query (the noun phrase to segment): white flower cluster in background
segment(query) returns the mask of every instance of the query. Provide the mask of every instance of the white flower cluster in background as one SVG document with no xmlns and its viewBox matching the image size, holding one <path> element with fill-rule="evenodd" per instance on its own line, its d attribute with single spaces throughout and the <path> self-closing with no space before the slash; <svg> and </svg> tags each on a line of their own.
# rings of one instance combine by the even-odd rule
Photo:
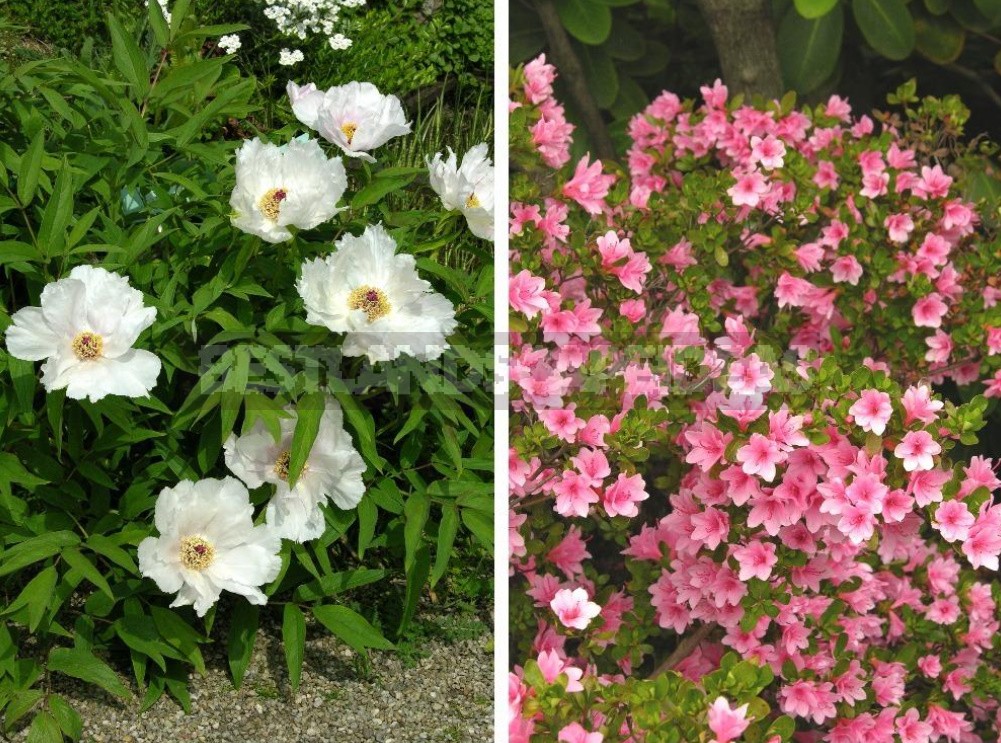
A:
<svg viewBox="0 0 1001 743">
<path fill-rule="evenodd" d="M 279 64 L 286 66 L 292 66 L 304 60 L 304 56 L 302 51 L 297 49 L 291 50 L 284 48 L 280 51 Z"/>
<path fill-rule="evenodd" d="M 341 10 L 364 6 L 367 0 L 264 0 L 265 6 L 264 15 L 273 21 L 280 33 L 303 40 L 311 36 L 322 35 L 326 37 L 331 48 L 335 50 L 343 50 L 351 46 L 352 40 L 334 29 L 341 23 Z M 279 60 L 282 65 L 290 65 L 302 59 L 293 60 L 293 55 L 302 55 L 298 50 L 291 52 L 283 49 Z"/>
<path fill-rule="evenodd" d="M 218 46 L 224 50 L 228 54 L 233 54 L 241 48 L 242 44 L 238 34 L 229 34 L 221 37 L 218 41 Z"/>
</svg>

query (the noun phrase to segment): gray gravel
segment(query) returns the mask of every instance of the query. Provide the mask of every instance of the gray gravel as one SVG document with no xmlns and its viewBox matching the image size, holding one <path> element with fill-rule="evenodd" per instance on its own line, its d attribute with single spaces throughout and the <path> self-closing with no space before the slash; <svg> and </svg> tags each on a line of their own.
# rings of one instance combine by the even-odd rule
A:
<svg viewBox="0 0 1001 743">
<path fill-rule="evenodd" d="M 421 643 L 417 659 L 390 652 L 371 652 L 368 669 L 353 651 L 321 629 L 309 628 L 303 673 L 298 693 L 291 693 L 278 630 L 259 633 L 254 655 L 240 690 L 233 691 L 222 656 L 206 655 L 208 673 L 204 678 L 195 673 L 191 677 L 192 714 L 187 715 L 166 695 L 140 717 L 137 705 L 127 705 L 98 691 L 72 684 L 59 689 L 84 718 L 84 743 L 301 743 L 476 743 L 493 740 L 492 711 L 492 641 L 489 635 L 450 643 L 435 639 Z M 14 740 L 23 740 L 27 730 L 21 730 Z"/>
</svg>

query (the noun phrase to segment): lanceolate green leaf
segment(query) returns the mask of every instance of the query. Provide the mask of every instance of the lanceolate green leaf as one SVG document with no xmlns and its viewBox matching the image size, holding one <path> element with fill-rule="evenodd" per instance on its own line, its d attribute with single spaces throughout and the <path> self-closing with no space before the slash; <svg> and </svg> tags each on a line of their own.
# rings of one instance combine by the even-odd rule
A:
<svg viewBox="0 0 1001 743">
<path fill-rule="evenodd" d="M 390 650 L 394 647 L 386 638 L 361 615 L 345 606 L 334 605 L 314 606 L 312 611 L 315 618 L 332 633 L 340 638 L 358 652 L 363 652 L 369 648 Z"/>
<path fill-rule="evenodd" d="M 244 601 L 236 602 L 232 617 L 227 652 L 229 665 L 233 678 L 234 686 L 239 689 L 253 653 L 259 621 L 259 607 Z"/>
<path fill-rule="evenodd" d="M 325 395 L 321 392 L 314 392 L 302 397 L 296 407 L 297 420 L 291 444 L 288 467 L 287 479 L 290 488 L 294 486 L 303 470 L 313 446 L 319 429 L 320 421 L 324 411 Z"/>
<path fill-rule="evenodd" d="M 284 606 L 282 632 L 282 637 L 286 661 L 289 672 L 290 684 L 294 692 L 298 689 L 301 677 L 305 647 L 305 618 L 300 608 L 296 604 L 289 603 Z"/>
<path fill-rule="evenodd" d="M 114 695 L 126 699 L 130 699 L 132 694 L 115 673 L 107 664 L 99 659 L 90 651 L 78 647 L 73 649 L 65 648 L 55 648 L 49 653 L 47 666 L 49 671 L 57 672 L 95 684 Z"/>
</svg>

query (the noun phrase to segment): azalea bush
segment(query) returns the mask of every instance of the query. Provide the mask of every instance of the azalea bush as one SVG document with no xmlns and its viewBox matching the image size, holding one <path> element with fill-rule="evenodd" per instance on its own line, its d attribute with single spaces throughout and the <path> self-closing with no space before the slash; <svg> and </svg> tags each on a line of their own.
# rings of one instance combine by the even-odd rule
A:
<svg viewBox="0 0 1001 743">
<path fill-rule="evenodd" d="M 540 57 L 512 75 L 511 340 L 510 556 L 511 614 L 510 732 L 513 740 L 598 741 L 987 741 L 998 736 L 1001 659 L 998 569 L 1001 535 L 996 441 L 977 439 L 1001 395 L 998 288 L 1001 253 L 991 204 L 965 197 L 927 142 L 929 122 L 947 126 L 955 101 L 916 101 L 911 87 L 897 93 L 905 111 L 859 116 L 837 95 L 816 107 L 797 107 L 793 96 L 758 107 L 733 98 L 718 81 L 693 102 L 665 92 L 630 122 L 625 167 L 570 155 L 573 130 L 552 90 L 557 71 Z"/>
<path fill-rule="evenodd" d="M 430 585 L 446 592 L 451 573 L 473 566 L 492 547 L 492 167 L 488 154 L 489 122 L 430 141 L 434 129 L 405 110 L 397 96 L 360 81 L 326 88 L 323 80 L 290 84 L 281 102 L 295 123 L 273 132 L 255 130 L 256 82 L 204 45 L 220 28 L 200 26 L 187 3 L 173 3 L 170 21 L 155 2 L 136 28 L 109 16 L 110 49 L 27 62 L 0 75 L 0 331 L 0 449 L 0 702 L 6 732 L 28 725 L 32 742 L 80 738 L 81 720 L 54 684 L 56 674 L 77 678 L 147 708 L 167 692 L 188 710 L 187 675 L 205 671 L 204 645 L 222 642 L 235 685 L 239 685 L 254 650 L 255 633 L 269 613 L 280 623 L 291 688 L 299 686 L 306 633 L 330 631 L 362 655 L 369 648 L 389 649 L 406 631 Z"/>
</svg>

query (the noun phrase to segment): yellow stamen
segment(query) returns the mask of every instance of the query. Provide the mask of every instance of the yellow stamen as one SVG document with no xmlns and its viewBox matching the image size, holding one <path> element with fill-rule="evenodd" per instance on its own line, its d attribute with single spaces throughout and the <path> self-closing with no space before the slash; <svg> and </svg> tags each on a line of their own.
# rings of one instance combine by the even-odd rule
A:
<svg viewBox="0 0 1001 743">
<path fill-rule="evenodd" d="M 466 208 L 470 209 L 474 209 L 480 207 L 481 203 L 476 196 L 475 192 L 469 195 L 465 202 Z"/>
<path fill-rule="evenodd" d="M 259 208 L 266 218 L 272 221 L 277 221 L 280 212 L 281 204 L 287 197 L 287 191 L 283 188 L 274 188 L 266 192 L 261 198 L 258 203 Z"/>
<path fill-rule="evenodd" d="M 209 567 L 214 560 L 215 554 L 214 547 L 204 538 L 197 536 L 191 536 L 182 538 L 180 548 L 180 559 L 183 566 L 189 569 L 201 571 Z"/>
<path fill-rule="evenodd" d="M 346 139 L 347 146 L 351 146 L 353 138 L 358 128 L 358 125 L 354 123 L 349 122 L 343 124 L 340 128 Z"/>
<path fill-rule="evenodd" d="M 80 332 L 72 341 L 72 349 L 77 358 L 84 361 L 93 360 L 101 356 L 103 352 L 103 339 L 99 334 L 88 332 Z"/>
<path fill-rule="evenodd" d="M 279 454 L 274 465 L 273 470 L 276 475 L 285 482 L 288 478 L 288 474 L 290 461 L 290 451 L 284 451 Z"/>
<path fill-rule="evenodd" d="M 359 309 L 365 312 L 368 318 L 369 322 L 373 322 L 386 315 L 390 312 L 391 306 L 385 294 L 382 290 L 369 286 L 362 286 L 355 289 L 348 296 L 348 307 L 353 310 Z"/>
</svg>

